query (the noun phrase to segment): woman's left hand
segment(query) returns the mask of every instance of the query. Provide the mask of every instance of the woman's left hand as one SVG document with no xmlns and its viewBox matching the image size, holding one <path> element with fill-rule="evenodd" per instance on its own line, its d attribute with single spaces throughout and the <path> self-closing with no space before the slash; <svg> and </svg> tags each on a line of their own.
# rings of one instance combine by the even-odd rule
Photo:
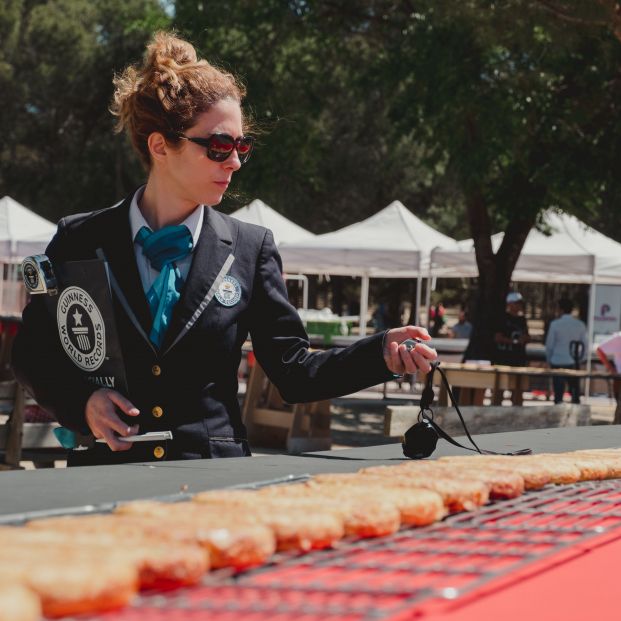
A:
<svg viewBox="0 0 621 621">
<path fill-rule="evenodd" d="M 384 358 L 386 365 L 391 372 L 400 375 L 406 373 L 414 375 L 418 370 L 425 374 L 430 371 L 430 361 L 437 359 L 437 351 L 422 343 L 418 343 L 410 350 L 402 343 L 408 339 L 419 339 L 424 341 L 431 340 L 430 336 L 425 328 L 410 326 L 392 329 L 386 333 L 384 341 Z"/>
</svg>

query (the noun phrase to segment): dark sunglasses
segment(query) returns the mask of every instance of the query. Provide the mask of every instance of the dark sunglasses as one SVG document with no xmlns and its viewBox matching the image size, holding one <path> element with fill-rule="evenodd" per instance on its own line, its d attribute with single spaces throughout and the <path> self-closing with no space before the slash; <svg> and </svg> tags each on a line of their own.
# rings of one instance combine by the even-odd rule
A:
<svg viewBox="0 0 621 621">
<path fill-rule="evenodd" d="M 211 161 L 222 162 L 228 159 L 235 148 L 238 154 L 239 159 L 242 164 L 248 161 L 252 151 L 254 143 L 254 138 L 250 136 L 242 136 L 236 139 L 227 134 L 213 134 L 207 138 L 189 137 L 179 132 L 179 137 L 199 145 L 206 148 L 207 156 Z"/>
</svg>

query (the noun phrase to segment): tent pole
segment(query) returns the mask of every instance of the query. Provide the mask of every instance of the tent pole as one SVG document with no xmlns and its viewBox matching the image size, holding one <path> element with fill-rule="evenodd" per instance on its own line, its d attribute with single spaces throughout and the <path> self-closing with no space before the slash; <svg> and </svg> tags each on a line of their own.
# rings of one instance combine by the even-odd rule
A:
<svg viewBox="0 0 621 621">
<path fill-rule="evenodd" d="M 586 370 L 588 375 L 591 373 L 591 362 L 594 333 L 594 323 L 595 305 L 596 287 L 595 264 L 594 266 L 593 276 L 590 289 L 589 300 L 587 346 L 586 350 L 587 354 Z M 588 401 L 590 395 L 590 377 L 587 376 L 585 383 L 585 396 Z"/>
<path fill-rule="evenodd" d="M 369 275 L 364 275 L 361 279 L 360 309 L 360 317 L 359 324 L 360 336 L 365 336 L 367 331 L 367 318 L 369 295 Z"/>
<path fill-rule="evenodd" d="M 429 329 L 430 327 L 430 316 L 429 312 L 431 303 L 431 283 L 432 279 L 431 275 L 429 275 L 426 282 L 426 296 L 425 300 L 426 324 L 426 328 Z"/>
<path fill-rule="evenodd" d="M 303 297 L 302 306 L 304 310 L 308 310 L 308 288 L 309 286 L 308 281 L 308 277 L 305 275 L 300 274 L 303 285 Z"/>
<path fill-rule="evenodd" d="M 0 272 L 0 313 L 4 314 L 4 298 L 5 280 L 4 276 L 5 268 L 5 264 L 2 262 L 0 265 L 1 274 Z"/>
<path fill-rule="evenodd" d="M 420 312 L 420 305 L 422 293 L 422 278 L 420 272 L 417 277 L 416 288 L 416 293 L 415 302 L 416 304 L 414 316 L 414 324 L 419 327 L 420 324 L 420 320 L 419 316 Z"/>
</svg>

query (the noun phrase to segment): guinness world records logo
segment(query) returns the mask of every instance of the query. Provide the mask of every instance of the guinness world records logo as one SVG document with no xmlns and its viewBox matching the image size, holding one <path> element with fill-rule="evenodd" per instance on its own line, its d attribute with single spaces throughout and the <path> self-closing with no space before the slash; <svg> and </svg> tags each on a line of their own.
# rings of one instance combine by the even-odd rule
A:
<svg viewBox="0 0 621 621">
<path fill-rule="evenodd" d="M 80 369 L 90 372 L 99 368 L 105 359 L 105 327 L 101 313 L 91 297 L 86 291 L 78 287 L 73 286 L 65 289 L 59 296 L 57 307 L 57 321 L 60 339 L 65 352 Z"/>
</svg>

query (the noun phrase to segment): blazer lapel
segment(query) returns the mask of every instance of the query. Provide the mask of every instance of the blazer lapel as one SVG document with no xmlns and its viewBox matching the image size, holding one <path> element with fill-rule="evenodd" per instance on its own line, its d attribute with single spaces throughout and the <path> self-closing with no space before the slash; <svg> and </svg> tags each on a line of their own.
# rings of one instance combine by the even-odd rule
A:
<svg viewBox="0 0 621 621">
<path fill-rule="evenodd" d="M 129 220 L 129 208 L 133 197 L 133 193 L 121 204 L 109 211 L 111 219 L 105 241 L 102 248 L 111 270 L 132 311 L 146 334 L 150 333 L 152 320 L 149 307 L 144 292 L 135 257 L 134 247 Z"/>
<path fill-rule="evenodd" d="M 194 250 L 191 267 L 179 301 L 174 309 L 171 324 L 166 334 L 162 348 L 164 354 L 177 341 L 179 336 L 204 300 L 213 284 L 232 254 L 232 238 L 230 230 L 222 216 L 211 207 L 204 207 L 204 215 L 202 228 L 197 245 Z"/>
</svg>

